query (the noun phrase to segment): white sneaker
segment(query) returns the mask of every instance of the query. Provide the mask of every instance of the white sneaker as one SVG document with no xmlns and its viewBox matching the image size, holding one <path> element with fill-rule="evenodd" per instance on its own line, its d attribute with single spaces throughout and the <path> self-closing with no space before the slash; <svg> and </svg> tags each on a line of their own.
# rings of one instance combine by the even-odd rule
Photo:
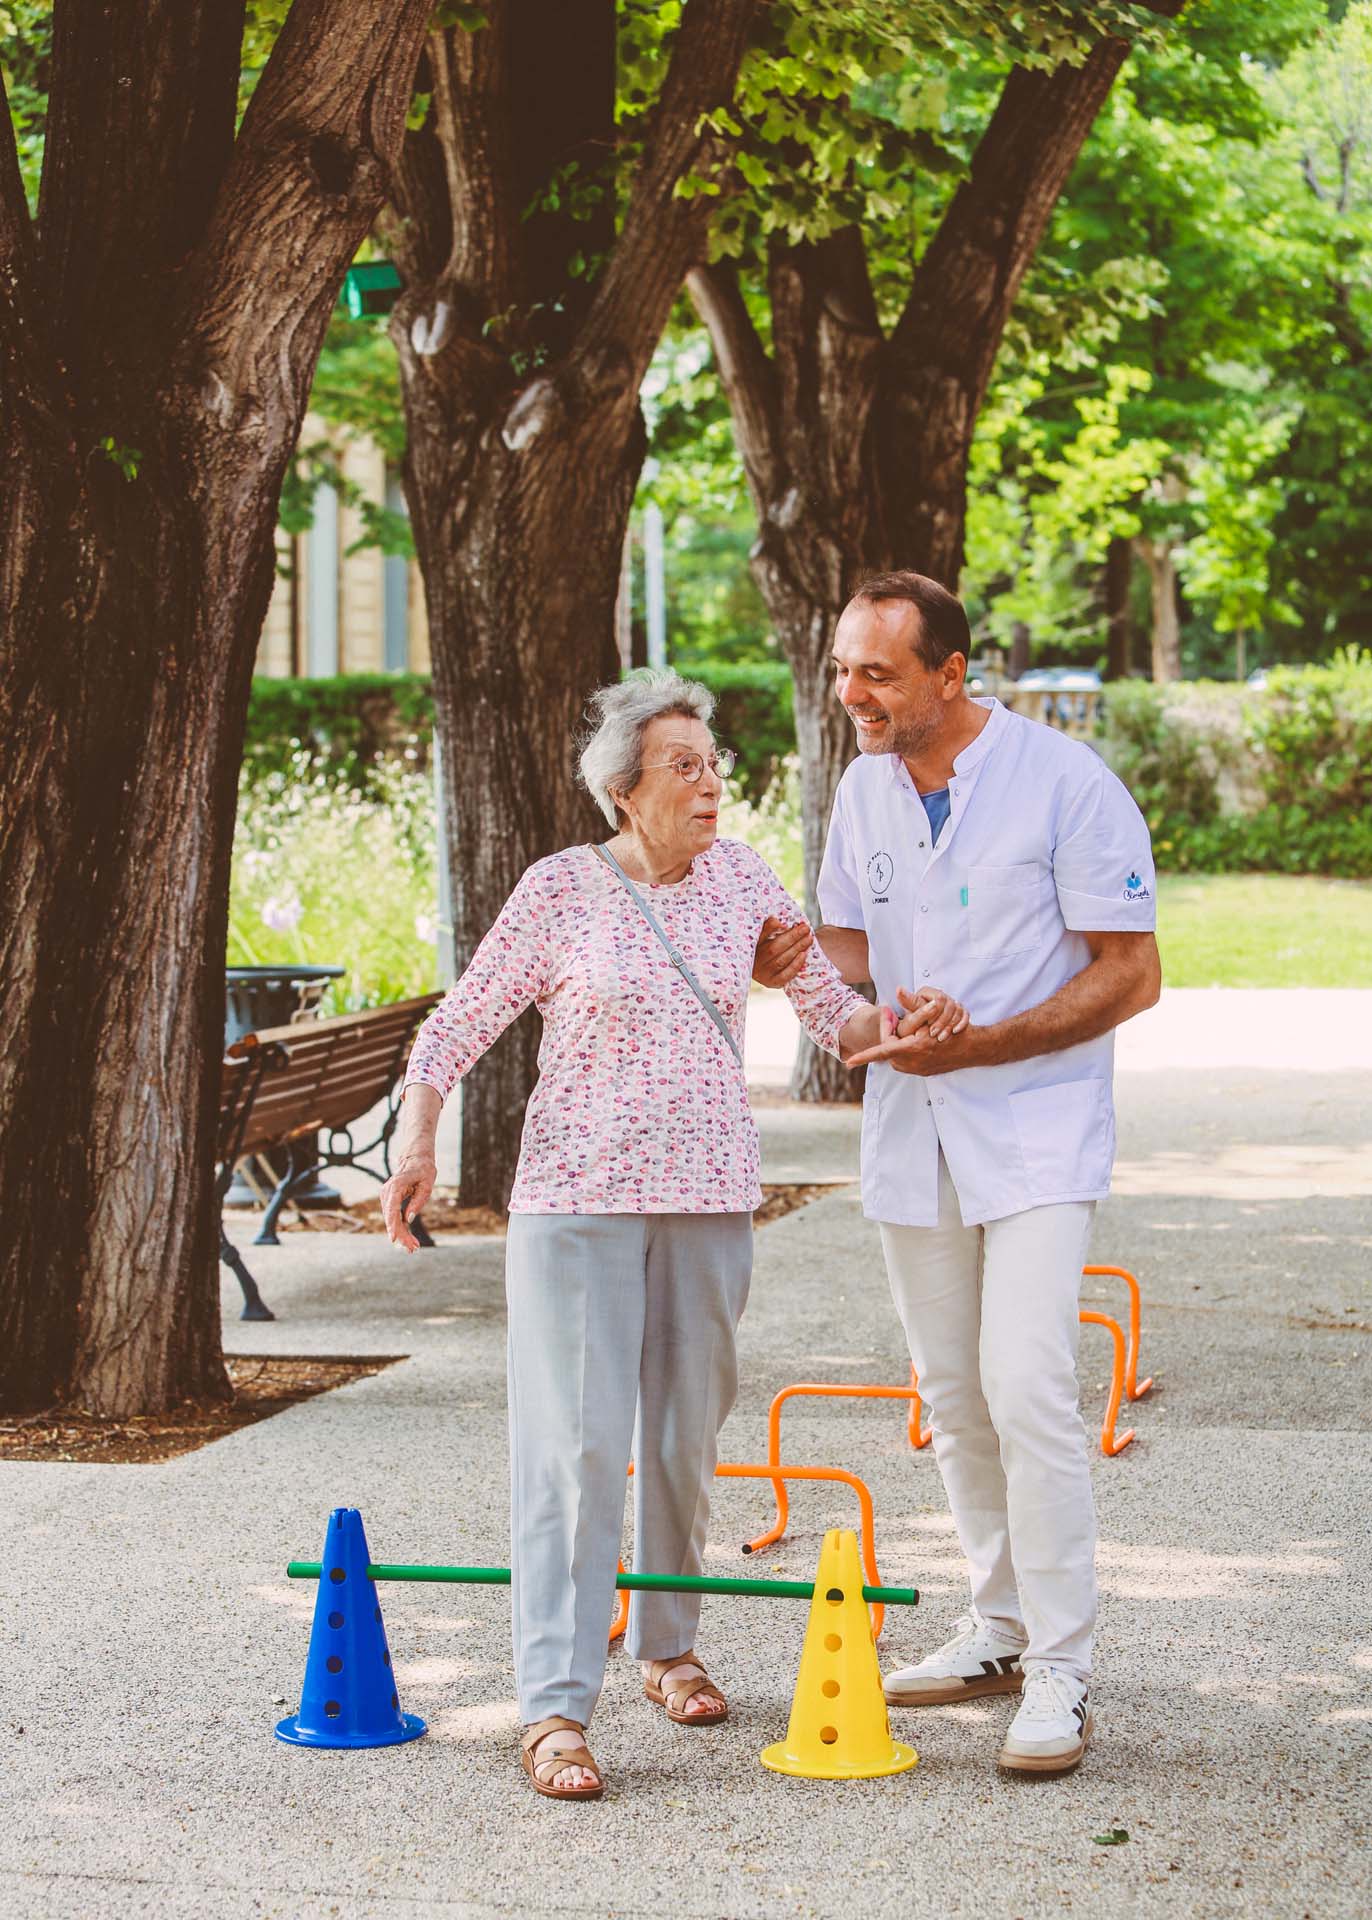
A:
<svg viewBox="0 0 1372 1920">
<path fill-rule="evenodd" d="M 992 1693 L 1019 1692 L 1021 1685 L 1020 1658 L 1024 1648 L 997 1635 L 973 1612 L 956 1622 L 953 1639 L 916 1665 L 893 1672 L 884 1678 L 884 1695 L 888 1704 L 902 1706 L 932 1705 L 965 1700 Z"/>
<path fill-rule="evenodd" d="M 1023 1700 L 997 1758 L 999 1767 L 1018 1773 L 1061 1774 L 1077 1768 L 1083 1757 L 1093 1729 L 1088 1687 L 1083 1682 L 1055 1668 L 1035 1666 L 1024 1675 Z"/>
</svg>

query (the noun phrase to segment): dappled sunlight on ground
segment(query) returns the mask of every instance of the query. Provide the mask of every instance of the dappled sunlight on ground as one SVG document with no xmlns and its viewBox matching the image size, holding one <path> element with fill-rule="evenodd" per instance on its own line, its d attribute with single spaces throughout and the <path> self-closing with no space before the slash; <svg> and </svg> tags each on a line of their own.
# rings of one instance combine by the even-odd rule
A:
<svg viewBox="0 0 1372 1920">
<path fill-rule="evenodd" d="M 1128 1599 L 1173 1601 L 1201 1599 L 1227 1593 L 1244 1584 L 1267 1584 L 1263 1577 L 1294 1580 L 1337 1577 L 1344 1572 L 1343 1562 L 1321 1555 L 1292 1552 L 1268 1556 L 1247 1554 L 1227 1555 L 1190 1550 L 1174 1545 L 1132 1545 L 1101 1539 L 1098 1549 L 1097 1562 L 1101 1592 Z"/>
<path fill-rule="evenodd" d="M 1360 1197 L 1372 1189 L 1372 1140 L 1347 1146 L 1235 1143 L 1200 1154 L 1195 1151 L 1158 1151 L 1142 1159 L 1121 1158 L 1116 1164 L 1111 1191 L 1121 1197 L 1215 1198 L 1237 1200 L 1265 1200 Z"/>
<path fill-rule="evenodd" d="M 307 1588 L 293 1583 L 280 1586 L 255 1586 L 247 1589 L 248 1594 L 257 1599 L 279 1608 L 283 1608 L 299 1617 L 313 1619 L 315 1586 L 311 1581 Z"/>
<path fill-rule="evenodd" d="M 436 1739 L 481 1742 L 504 1736 L 515 1737 L 519 1729 L 517 1709 L 509 1698 L 503 1698 L 474 1705 L 452 1708 L 428 1718 L 429 1736 Z"/>
<path fill-rule="evenodd" d="M 490 1663 L 428 1657 L 424 1659 L 396 1663 L 395 1670 L 398 1682 L 406 1688 L 419 1691 L 450 1686 L 462 1680 L 475 1678 L 485 1671 Z"/>
</svg>

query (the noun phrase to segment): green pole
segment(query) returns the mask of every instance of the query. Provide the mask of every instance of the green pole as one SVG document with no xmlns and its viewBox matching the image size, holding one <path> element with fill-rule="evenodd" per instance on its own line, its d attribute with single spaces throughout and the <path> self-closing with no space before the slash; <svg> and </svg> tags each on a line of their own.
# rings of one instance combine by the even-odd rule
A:
<svg viewBox="0 0 1372 1920">
<path fill-rule="evenodd" d="M 810 1600 L 815 1592 L 813 1582 L 622 1573 L 617 1576 L 616 1587 L 629 1590 L 662 1590 Z M 495 1585 L 509 1585 L 511 1577 L 509 1568 L 379 1564 L 368 1565 L 367 1574 L 371 1580 Z M 918 1589 L 863 1586 L 863 1601 L 874 1604 L 918 1604 Z M 323 1568 L 319 1562 L 291 1561 L 286 1568 L 288 1578 L 319 1579 Z"/>
</svg>

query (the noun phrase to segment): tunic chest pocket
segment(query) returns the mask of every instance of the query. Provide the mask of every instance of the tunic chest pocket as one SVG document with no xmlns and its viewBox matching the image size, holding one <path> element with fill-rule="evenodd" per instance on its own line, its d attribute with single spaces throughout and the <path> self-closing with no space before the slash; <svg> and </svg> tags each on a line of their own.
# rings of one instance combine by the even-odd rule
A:
<svg viewBox="0 0 1372 1920">
<path fill-rule="evenodd" d="M 1028 951 L 1041 944 L 1043 933 L 1040 870 L 1034 863 L 1004 867 L 975 866 L 969 870 L 968 901 L 971 945 L 974 953 L 991 957 L 1006 956 Z"/>
</svg>

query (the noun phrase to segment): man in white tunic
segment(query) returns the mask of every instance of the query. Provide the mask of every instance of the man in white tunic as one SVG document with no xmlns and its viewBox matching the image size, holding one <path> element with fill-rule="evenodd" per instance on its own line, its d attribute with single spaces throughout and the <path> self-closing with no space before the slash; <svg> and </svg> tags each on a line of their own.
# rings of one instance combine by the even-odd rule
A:
<svg viewBox="0 0 1372 1920">
<path fill-rule="evenodd" d="M 821 943 L 848 982 L 873 981 L 882 1002 L 913 1009 L 919 988 L 934 982 L 966 1006 L 971 1023 L 941 1038 L 898 1030 L 870 1053 L 861 1133 L 864 1212 L 879 1222 L 889 1279 L 933 1426 L 935 1452 L 971 1577 L 972 1609 L 943 1648 L 886 1680 L 893 1705 L 935 1704 L 995 1692 L 1024 1692 L 997 1761 L 1015 1772 L 1064 1773 L 1079 1764 L 1092 1730 L 1088 1688 L 1096 1606 L 1094 1510 L 1076 1377 L 1080 1281 L 1097 1201 L 1107 1195 L 1114 1152 L 1113 1028 L 1158 999 L 1155 884 L 1147 825 L 1127 791 L 1089 746 L 964 690 L 970 635 L 961 603 L 935 582 L 912 572 L 869 579 L 846 608 L 835 633 L 836 693 L 855 725 L 860 751 L 838 785 L 820 880 Z"/>
</svg>

